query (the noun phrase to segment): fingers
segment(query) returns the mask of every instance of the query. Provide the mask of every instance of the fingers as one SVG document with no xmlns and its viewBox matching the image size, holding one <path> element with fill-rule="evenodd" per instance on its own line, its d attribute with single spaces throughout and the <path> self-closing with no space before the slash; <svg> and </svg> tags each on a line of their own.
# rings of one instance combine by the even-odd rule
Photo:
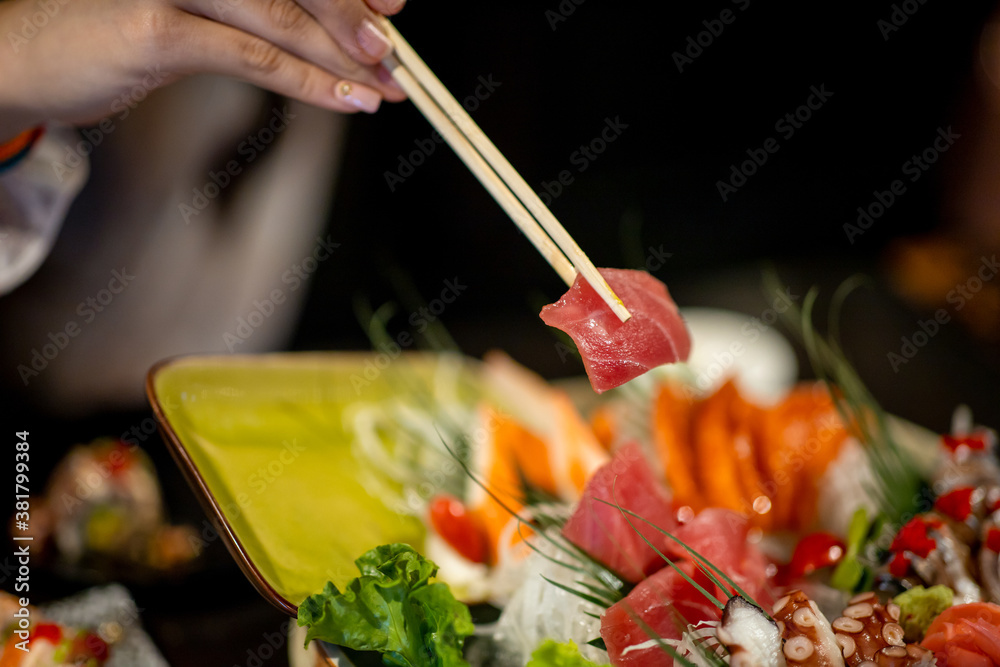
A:
<svg viewBox="0 0 1000 667">
<path fill-rule="evenodd" d="M 189 14 L 183 13 L 177 32 L 173 60 L 168 66 L 179 72 L 209 71 L 242 79 L 269 90 L 321 107 L 343 112 L 367 111 L 375 112 L 383 97 L 374 87 L 336 75 L 281 48 L 272 42 L 234 27 Z M 358 68 L 357 73 L 365 72 L 364 68 Z"/>
<path fill-rule="evenodd" d="M 384 15 L 389 16 L 393 15 L 401 11 L 406 4 L 406 0 L 366 0 L 367 5 L 373 10 Z"/>
<path fill-rule="evenodd" d="M 362 64 L 375 65 L 392 51 L 392 43 L 381 29 L 379 16 L 360 0 L 299 0 L 300 4 L 312 15 L 348 56 Z"/>
<path fill-rule="evenodd" d="M 187 11 L 233 27 L 257 36 L 278 46 L 295 56 L 324 68 L 331 73 L 377 90 L 379 94 L 393 101 L 403 99 L 397 88 L 380 78 L 376 67 L 360 63 L 348 55 L 333 39 L 319 23 L 294 0 L 214 0 L 210 3 L 206 0 L 178 0 L 177 6 Z"/>
</svg>

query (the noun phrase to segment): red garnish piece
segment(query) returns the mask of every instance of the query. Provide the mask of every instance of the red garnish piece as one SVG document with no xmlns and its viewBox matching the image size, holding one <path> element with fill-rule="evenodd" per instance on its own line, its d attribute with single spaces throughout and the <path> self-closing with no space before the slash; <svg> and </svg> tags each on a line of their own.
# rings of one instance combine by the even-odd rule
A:
<svg viewBox="0 0 1000 667">
<path fill-rule="evenodd" d="M 953 453 L 957 451 L 959 447 L 964 446 L 973 451 L 986 451 L 988 442 L 986 434 L 981 432 L 980 433 L 970 434 L 962 436 L 942 435 L 942 442 L 945 447 Z"/>
<path fill-rule="evenodd" d="M 134 461 L 134 456 L 129 445 L 121 440 L 117 440 L 109 449 L 106 459 L 107 464 L 112 475 L 118 475 L 130 468 Z"/>
<path fill-rule="evenodd" d="M 631 318 L 623 323 L 619 319 L 582 275 L 578 275 L 572 287 L 555 303 L 543 307 L 540 316 L 545 323 L 566 332 L 576 343 L 592 386 L 597 393 L 616 387 L 659 365 L 687 360 L 691 346 L 690 336 L 680 315 L 664 284 L 646 272 L 620 269 L 599 269 L 602 275 L 630 312 Z"/>
<path fill-rule="evenodd" d="M 1000 553 L 1000 529 L 992 526 L 987 532 L 985 543 L 986 547 L 992 551 Z"/>
<path fill-rule="evenodd" d="M 890 551 L 898 553 L 904 551 L 909 551 L 921 558 L 926 558 L 936 547 L 936 541 L 928 535 L 928 529 L 938 526 L 940 522 L 930 519 L 916 517 L 903 526 L 898 532 L 890 547 Z"/>
<path fill-rule="evenodd" d="M 429 510 L 431 526 L 451 547 L 468 560 L 477 563 L 487 563 L 489 555 L 488 542 L 484 529 L 469 512 L 461 501 L 453 496 L 443 494 L 436 497 L 431 501 Z"/>
<path fill-rule="evenodd" d="M 964 522 L 972 513 L 972 496 L 975 490 L 973 487 L 959 487 L 937 498 L 934 505 L 935 509 L 945 515 L 959 522 Z"/>
<path fill-rule="evenodd" d="M 910 561 L 904 552 L 901 551 L 897 552 L 889 564 L 889 571 L 892 576 L 898 579 L 902 579 L 909 573 Z"/>
<path fill-rule="evenodd" d="M 845 543 L 831 533 L 817 532 L 805 536 L 797 543 L 786 573 L 793 580 L 807 575 L 818 569 L 834 565 L 842 559 L 845 551 Z"/>
<path fill-rule="evenodd" d="M 109 646 L 102 638 L 93 633 L 84 631 L 77 635 L 73 642 L 72 648 L 71 652 L 74 658 L 94 658 L 103 663 L 108 659 L 109 653 Z"/>
<path fill-rule="evenodd" d="M 95 634 L 91 633 L 86 633 L 84 637 L 83 642 L 87 649 L 89 655 L 101 661 L 107 660 L 109 656 L 109 646 L 102 638 Z"/>
<path fill-rule="evenodd" d="M 30 639 L 31 641 L 44 639 L 56 646 L 62 639 L 62 630 L 57 624 L 49 623 L 37 623 L 31 631 Z"/>
</svg>

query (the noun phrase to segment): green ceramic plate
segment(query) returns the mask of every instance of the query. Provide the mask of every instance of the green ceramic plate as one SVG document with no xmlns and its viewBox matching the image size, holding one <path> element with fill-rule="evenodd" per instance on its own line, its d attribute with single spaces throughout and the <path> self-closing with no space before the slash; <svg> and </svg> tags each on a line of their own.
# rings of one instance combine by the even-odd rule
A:
<svg viewBox="0 0 1000 667">
<path fill-rule="evenodd" d="M 149 371 L 147 393 L 162 426 L 169 448 L 243 571 L 265 597 L 292 616 L 300 602 L 330 581 L 341 587 L 358 573 L 352 561 L 360 554 L 379 544 L 401 541 L 421 549 L 424 533 L 420 521 L 394 513 L 358 481 L 359 463 L 352 454 L 351 438 L 344 425 L 345 408 L 359 400 L 378 401 L 399 392 L 394 373 L 376 368 L 371 354 L 312 353 L 251 356 L 195 357 L 164 361 Z M 392 362 L 420 375 L 431 376 L 439 360 L 433 356 L 411 355 Z"/>
</svg>

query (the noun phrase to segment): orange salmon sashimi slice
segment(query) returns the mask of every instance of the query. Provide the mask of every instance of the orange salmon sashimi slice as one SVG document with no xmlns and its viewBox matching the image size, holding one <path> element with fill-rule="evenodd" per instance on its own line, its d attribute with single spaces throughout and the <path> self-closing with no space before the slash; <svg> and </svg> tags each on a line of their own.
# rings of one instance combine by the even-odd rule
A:
<svg viewBox="0 0 1000 667">
<path fill-rule="evenodd" d="M 713 394 L 701 399 L 690 398 L 681 387 L 667 383 L 661 386 L 654 401 L 652 418 L 654 442 L 677 506 L 690 506 L 695 512 L 709 506 L 733 509 L 749 516 L 754 525 L 767 530 L 794 530 L 808 527 L 815 515 L 819 479 L 839 453 L 847 437 L 824 385 L 806 382 L 792 390 L 782 402 L 771 408 L 758 407 L 744 399 L 733 382 L 729 381 Z"/>
<path fill-rule="evenodd" d="M 687 506 L 696 512 L 701 510 L 705 505 L 700 491 L 696 474 L 696 462 L 691 433 L 691 416 L 694 406 L 693 401 L 685 396 L 680 387 L 670 384 L 663 384 L 655 399 L 653 409 L 653 432 L 654 444 L 659 457 L 665 468 L 666 480 L 673 494 L 675 504 L 679 507 Z"/>
<path fill-rule="evenodd" d="M 564 501 L 577 500 L 595 471 L 609 459 L 567 396 L 559 392 L 553 392 L 550 398 L 553 411 L 550 432 L 541 437 L 510 417 L 487 407 L 480 408 L 481 438 L 473 440 L 472 471 L 487 489 L 474 484 L 469 487 L 467 506 L 485 529 L 490 549 L 491 563 L 495 563 L 501 550 L 518 542 L 528 534 L 523 527 L 520 532 L 509 523 L 516 520 L 510 512 L 519 512 L 524 506 L 526 486 Z M 501 545 L 506 534 L 512 535 L 511 544 Z"/>
</svg>

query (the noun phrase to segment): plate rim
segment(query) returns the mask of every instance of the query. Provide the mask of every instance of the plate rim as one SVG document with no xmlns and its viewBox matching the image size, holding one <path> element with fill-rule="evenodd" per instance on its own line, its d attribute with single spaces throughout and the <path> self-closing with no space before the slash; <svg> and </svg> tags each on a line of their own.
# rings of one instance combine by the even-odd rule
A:
<svg viewBox="0 0 1000 667">
<path fill-rule="evenodd" d="M 294 618 L 298 616 L 298 607 L 279 594 L 267 581 L 251 559 L 222 510 L 184 445 L 170 423 L 155 388 L 156 377 L 165 370 L 181 361 L 196 359 L 207 360 L 220 360 L 248 356 L 271 356 L 267 355 L 237 355 L 233 357 L 225 355 L 181 355 L 157 361 L 147 372 L 145 386 L 147 396 L 168 450 L 194 492 L 206 514 L 242 572 L 265 599 L 281 611 Z"/>
</svg>

